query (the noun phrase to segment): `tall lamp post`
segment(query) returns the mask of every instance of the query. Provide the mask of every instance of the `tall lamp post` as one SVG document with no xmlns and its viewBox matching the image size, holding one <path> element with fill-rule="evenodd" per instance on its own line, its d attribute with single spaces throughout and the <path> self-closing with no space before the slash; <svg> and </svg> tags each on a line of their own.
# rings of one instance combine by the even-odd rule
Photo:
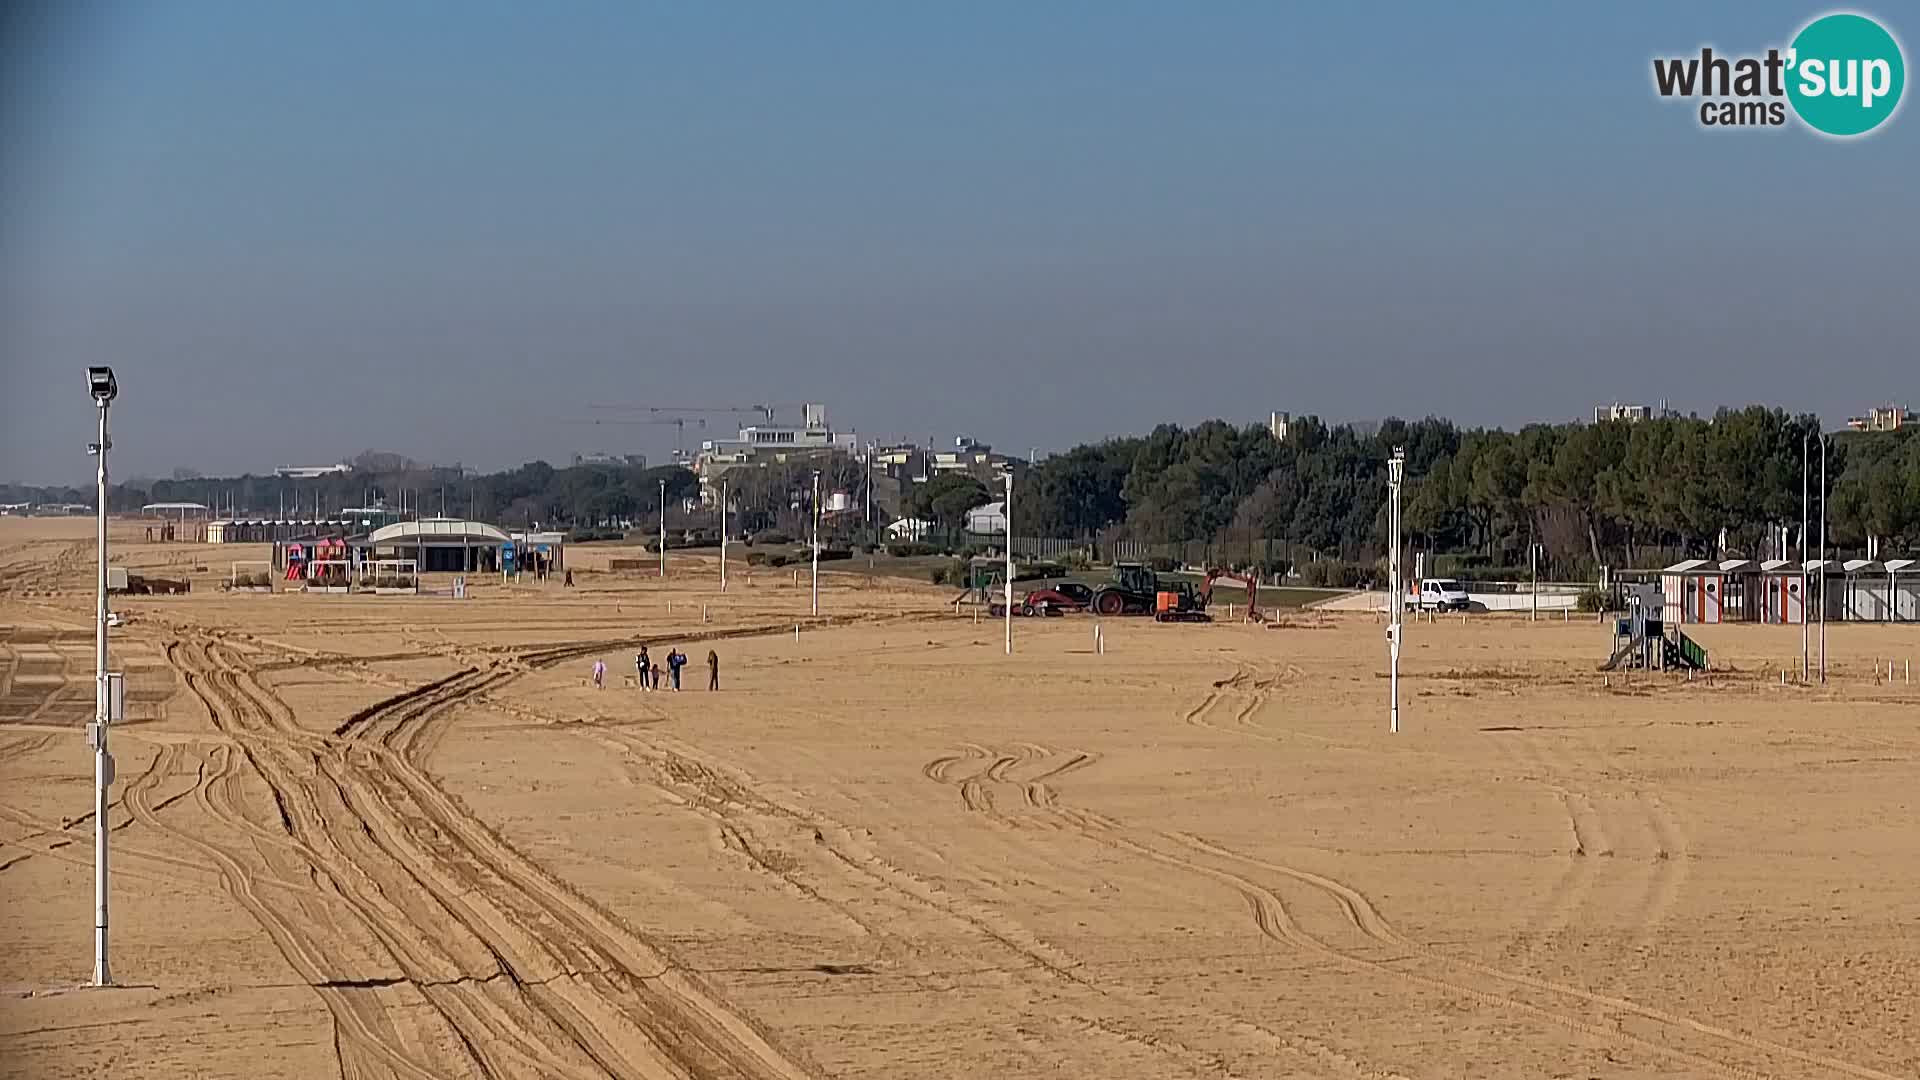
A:
<svg viewBox="0 0 1920 1080">
<path fill-rule="evenodd" d="M 1389 517 L 1390 546 L 1389 559 L 1389 621 L 1387 633 L 1390 659 L 1390 733 L 1398 733 L 1400 728 L 1398 688 L 1399 662 L 1402 643 L 1402 621 L 1405 604 L 1401 557 L 1401 494 L 1404 466 L 1404 450 L 1396 446 L 1388 462 L 1390 494 Z"/>
<path fill-rule="evenodd" d="M 1827 636 L 1826 629 L 1828 604 L 1827 595 L 1830 578 L 1827 563 L 1828 552 L 1827 467 L 1827 451 L 1828 439 L 1823 431 L 1821 436 L 1820 503 L 1821 524 L 1820 541 L 1820 604 L 1819 671 L 1821 684 L 1825 684 L 1827 676 Z"/>
<path fill-rule="evenodd" d="M 98 441 L 88 448 L 98 457 L 96 501 L 98 574 L 96 602 L 96 714 L 87 734 L 95 752 L 96 805 L 94 809 L 95 871 L 95 952 L 93 985 L 103 987 L 113 985 L 108 961 L 109 891 L 108 848 L 109 790 L 113 777 L 113 762 L 108 749 L 107 730 L 112 706 L 108 670 L 108 551 L 107 546 L 108 452 L 111 446 L 108 427 L 109 406 L 117 395 L 117 381 L 111 367 L 89 367 L 88 372 L 90 390 L 98 411 Z"/>
<path fill-rule="evenodd" d="M 812 524 L 812 533 L 811 546 L 812 550 L 811 577 L 811 614 L 817 617 L 819 612 L 818 570 L 820 546 L 819 534 L 820 518 L 820 488 L 821 474 L 817 470 L 813 473 Z"/>
<path fill-rule="evenodd" d="M 1015 572 L 1012 545 L 1013 536 L 1012 521 L 1013 468 L 1010 462 L 1004 477 L 1005 489 L 1003 507 L 1003 514 L 1007 541 L 1004 592 L 1005 654 L 1011 656 L 1013 652 L 1013 581 Z"/>
<path fill-rule="evenodd" d="M 1808 682 L 1810 674 L 1810 613 L 1806 611 L 1811 591 L 1807 574 L 1809 511 L 1809 485 L 1811 430 L 1803 435 L 1803 504 L 1802 527 L 1800 534 L 1800 554 L 1802 565 L 1801 598 L 1803 639 L 1802 672 L 1802 683 Z"/>
<path fill-rule="evenodd" d="M 1530 621 L 1537 621 L 1538 615 L 1538 565 L 1539 557 L 1543 550 L 1543 545 L 1537 542 L 1529 544 L 1530 570 Z"/>
<path fill-rule="evenodd" d="M 727 532 L 728 486 L 726 480 L 723 476 L 720 510 L 720 587 L 722 592 L 726 592 L 727 584 L 727 549 L 728 537 Z"/>
<path fill-rule="evenodd" d="M 665 481 L 663 477 L 659 482 L 659 575 L 663 580 L 666 575 L 667 544 L 666 539 L 666 520 Z"/>
</svg>

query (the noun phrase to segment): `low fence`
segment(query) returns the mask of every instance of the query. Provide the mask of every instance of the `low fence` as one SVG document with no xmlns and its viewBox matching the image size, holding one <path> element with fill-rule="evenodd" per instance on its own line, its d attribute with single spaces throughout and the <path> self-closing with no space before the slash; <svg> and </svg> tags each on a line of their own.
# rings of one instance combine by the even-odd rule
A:
<svg viewBox="0 0 1920 1080">
<path fill-rule="evenodd" d="M 1187 567 L 1252 567 L 1283 560 L 1291 564 L 1315 561 L 1318 557 L 1315 550 L 1281 540 L 1259 540 L 1225 543 L 1200 541 L 1156 543 L 1128 540 L 1104 542 L 1092 539 L 1014 536 L 1010 544 L 1016 558 L 1058 560 L 1079 552 L 1094 562 L 1148 562 L 1162 559 Z M 1009 544 L 1005 534 L 985 534 L 966 531 L 931 529 L 911 541 L 956 551 L 972 548 L 995 551 L 1005 550 Z"/>
</svg>

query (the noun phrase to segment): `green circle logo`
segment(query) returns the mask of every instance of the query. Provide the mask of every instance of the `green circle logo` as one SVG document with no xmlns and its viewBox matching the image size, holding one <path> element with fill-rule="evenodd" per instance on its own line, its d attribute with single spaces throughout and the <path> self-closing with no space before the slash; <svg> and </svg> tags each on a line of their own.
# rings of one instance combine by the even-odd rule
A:
<svg viewBox="0 0 1920 1080">
<path fill-rule="evenodd" d="M 1868 133 L 1892 116 L 1899 104 L 1904 87 L 1904 61 L 1898 44 L 1889 32 L 1873 19 L 1850 13 L 1836 13 L 1818 18 L 1802 29 L 1791 44 L 1787 95 L 1796 114 L 1813 129 L 1831 136 L 1848 137 Z"/>
</svg>

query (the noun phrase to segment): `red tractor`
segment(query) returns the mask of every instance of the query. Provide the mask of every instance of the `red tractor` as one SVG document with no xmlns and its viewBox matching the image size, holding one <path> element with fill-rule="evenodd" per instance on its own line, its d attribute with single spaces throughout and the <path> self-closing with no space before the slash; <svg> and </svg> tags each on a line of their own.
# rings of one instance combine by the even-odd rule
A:
<svg viewBox="0 0 1920 1080">
<path fill-rule="evenodd" d="M 1054 616 L 1086 610 L 1092 598 L 1092 590 L 1083 584 L 1072 582 L 1063 582 L 1052 586 L 1031 590 L 1022 596 L 1013 613 L 1022 616 Z M 994 617 L 1002 617 L 1005 613 L 1005 605 L 997 601 L 989 604 L 989 614 Z"/>
</svg>

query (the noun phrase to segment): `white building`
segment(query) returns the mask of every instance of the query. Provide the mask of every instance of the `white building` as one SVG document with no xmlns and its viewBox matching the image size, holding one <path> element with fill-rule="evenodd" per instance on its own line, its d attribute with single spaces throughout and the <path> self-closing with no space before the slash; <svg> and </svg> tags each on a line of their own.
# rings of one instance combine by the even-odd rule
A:
<svg viewBox="0 0 1920 1080">
<path fill-rule="evenodd" d="M 933 522 L 917 518 L 902 518 L 893 522 L 885 528 L 889 541 L 914 542 L 923 540 L 935 526 Z"/>
<path fill-rule="evenodd" d="M 1654 415 L 1652 408 L 1643 404 L 1614 403 L 1596 406 L 1593 411 L 1594 424 L 1613 421 L 1638 422 L 1647 420 Z"/>
<path fill-rule="evenodd" d="M 594 451 L 596 452 L 577 452 L 572 455 L 572 465 L 577 467 L 582 466 L 609 466 L 646 468 L 646 457 L 642 454 L 618 454 Z"/>
<path fill-rule="evenodd" d="M 1846 425 L 1851 429 L 1857 431 L 1872 431 L 1879 432 L 1900 430 L 1908 421 L 1910 417 L 1909 410 L 1897 405 L 1890 405 L 1870 408 L 1865 416 L 1849 418 Z"/>
<path fill-rule="evenodd" d="M 1007 530 L 1007 520 L 1004 501 L 995 501 L 975 508 L 966 514 L 966 531 L 981 534 L 1005 534 Z"/>
<path fill-rule="evenodd" d="M 824 404 L 808 404 L 803 407 L 803 422 L 798 426 L 759 424 L 740 428 L 735 439 L 704 440 L 693 467 L 702 482 L 702 501 L 711 504 L 717 500 L 717 479 L 731 468 L 781 462 L 837 452 L 853 454 L 858 450 L 857 436 L 854 432 L 837 433 L 828 425 Z"/>
<path fill-rule="evenodd" d="M 325 466 L 280 466 L 275 469 L 275 475 L 283 478 L 300 479 L 314 479 L 325 475 L 349 474 L 353 471 L 352 466 L 346 462 Z"/>
</svg>

